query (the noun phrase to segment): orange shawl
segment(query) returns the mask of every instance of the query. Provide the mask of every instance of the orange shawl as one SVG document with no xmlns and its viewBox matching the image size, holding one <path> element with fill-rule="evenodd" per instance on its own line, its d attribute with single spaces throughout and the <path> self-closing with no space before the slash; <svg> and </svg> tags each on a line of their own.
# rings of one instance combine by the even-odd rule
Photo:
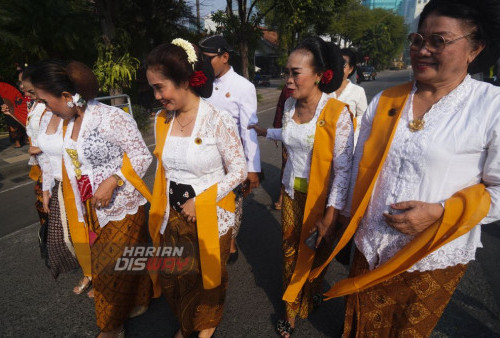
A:
<svg viewBox="0 0 500 338">
<path fill-rule="evenodd" d="M 335 145 L 336 126 L 339 116 L 347 105 L 344 103 L 335 99 L 329 99 L 318 118 L 313 147 L 307 195 L 296 266 L 289 284 L 283 296 L 283 300 L 290 302 L 294 302 L 297 296 L 307 279 L 315 256 L 315 251 L 309 248 L 304 242 L 314 227 L 316 221 L 322 218 L 324 213 L 327 200 L 327 194 Z"/>
</svg>

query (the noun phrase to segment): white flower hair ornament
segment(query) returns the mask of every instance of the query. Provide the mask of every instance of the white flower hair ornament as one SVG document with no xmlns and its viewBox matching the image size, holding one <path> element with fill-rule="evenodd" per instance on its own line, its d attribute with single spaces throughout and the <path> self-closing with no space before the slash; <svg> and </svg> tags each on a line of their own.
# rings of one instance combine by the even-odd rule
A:
<svg viewBox="0 0 500 338">
<path fill-rule="evenodd" d="M 72 101 L 68 101 L 67 104 L 67 105 L 69 108 L 73 108 L 75 105 L 79 107 L 83 107 L 86 103 L 86 102 L 77 92 L 76 94 L 72 96 Z"/>
<path fill-rule="evenodd" d="M 184 49 L 188 57 L 188 61 L 192 66 L 194 71 L 194 65 L 198 60 L 195 49 L 191 43 L 185 40 L 180 38 L 175 38 L 171 43 Z"/>
</svg>

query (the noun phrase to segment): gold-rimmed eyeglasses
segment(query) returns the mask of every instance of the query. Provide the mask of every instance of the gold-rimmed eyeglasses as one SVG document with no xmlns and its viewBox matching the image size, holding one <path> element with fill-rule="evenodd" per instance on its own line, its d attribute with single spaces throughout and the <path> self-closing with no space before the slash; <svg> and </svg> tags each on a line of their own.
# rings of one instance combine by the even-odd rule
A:
<svg viewBox="0 0 500 338">
<path fill-rule="evenodd" d="M 410 33 L 408 36 L 408 40 L 410 44 L 410 49 L 416 51 L 420 50 L 424 45 L 429 52 L 434 53 L 441 53 L 444 49 L 446 45 L 453 43 L 457 41 L 468 37 L 474 33 L 471 33 L 464 35 L 452 40 L 446 40 L 443 36 L 436 34 L 431 34 L 425 37 L 418 33 Z"/>
</svg>

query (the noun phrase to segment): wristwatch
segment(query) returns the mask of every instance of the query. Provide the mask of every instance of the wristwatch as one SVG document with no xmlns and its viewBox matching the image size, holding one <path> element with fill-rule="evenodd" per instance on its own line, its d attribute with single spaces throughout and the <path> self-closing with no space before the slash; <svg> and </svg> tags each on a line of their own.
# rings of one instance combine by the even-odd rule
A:
<svg viewBox="0 0 500 338">
<path fill-rule="evenodd" d="M 117 180 L 117 186 L 121 187 L 122 186 L 124 185 L 124 182 L 121 177 L 117 174 L 113 174 L 112 176 Z"/>
</svg>

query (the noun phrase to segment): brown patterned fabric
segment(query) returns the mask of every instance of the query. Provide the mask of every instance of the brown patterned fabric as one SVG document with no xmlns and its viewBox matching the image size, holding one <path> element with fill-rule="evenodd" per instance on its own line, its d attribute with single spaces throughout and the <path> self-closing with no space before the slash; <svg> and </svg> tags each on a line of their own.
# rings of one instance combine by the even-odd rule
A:
<svg viewBox="0 0 500 338">
<path fill-rule="evenodd" d="M 218 326 L 222 318 L 228 280 L 228 275 L 226 264 L 229 254 L 231 238 L 231 231 L 219 238 L 220 243 L 222 271 L 221 284 L 214 289 L 206 290 L 203 287 L 202 277 L 200 268 L 198 242 L 196 224 L 187 222 L 183 216 L 172 208 L 170 209 L 168 224 L 161 238 L 161 246 L 180 247 L 184 248 L 182 259 L 188 258 L 188 264 L 180 271 L 164 270 L 160 272 L 159 280 L 162 287 L 162 292 L 179 322 L 183 336 L 188 336 L 193 332 Z"/>
<path fill-rule="evenodd" d="M 60 181 L 56 180 L 49 203 L 49 209 L 50 211 L 47 226 L 48 226 L 47 241 L 47 251 L 51 273 L 55 280 L 59 274 L 73 270 L 79 267 L 79 264 L 75 256 L 67 221 L 64 206 L 64 202 L 62 196 L 62 187 Z"/>
<path fill-rule="evenodd" d="M 9 138 L 11 143 L 13 143 L 18 140 L 21 144 L 25 144 L 27 136 L 26 135 L 26 131 L 25 127 L 18 122 L 13 118 L 10 116 L 6 116 L 5 118 L 5 122 L 8 126 Z"/>
<path fill-rule="evenodd" d="M 122 221 L 109 221 L 104 228 L 100 228 L 94 211 L 92 216 L 97 237 L 91 248 L 92 274 L 92 281 L 94 289 L 94 296 L 97 324 L 103 332 L 113 331 L 123 325 L 133 308 L 137 306 L 147 306 L 152 296 L 152 283 L 147 271 L 136 272 L 124 271 L 114 271 L 117 259 L 122 256 L 125 247 L 133 247 L 139 245 L 143 245 L 148 242 L 145 206 L 140 206 L 136 214 L 126 216 Z"/>
<path fill-rule="evenodd" d="M 48 230 L 47 225 L 49 217 L 48 213 L 45 212 L 43 208 L 43 202 L 42 179 L 41 174 L 34 186 L 34 191 L 36 196 L 35 207 L 38 213 L 40 221 L 39 236 L 39 244 L 41 256 L 45 261 L 48 268 L 49 266 L 47 248 L 47 240 Z"/>
<path fill-rule="evenodd" d="M 346 308 L 343 337 L 429 337 L 440 318 L 444 310 L 466 270 L 467 266 L 460 264 L 455 266 L 443 269 L 421 272 L 405 272 L 369 289 L 346 297 Z M 368 264 L 362 253 L 356 249 L 350 277 L 356 276 L 368 271 Z"/>
<path fill-rule="evenodd" d="M 294 190 L 294 199 L 291 199 L 286 192 L 283 193 L 282 208 L 282 228 L 283 234 L 282 247 L 284 263 L 283 266 L 283 286 L 285 291 L 288 286 L 294 271 L 298 255 L 298 251 L 307 194 Z M 298 315 L 302 318 L 306 318 L 314 308 L 313 298 L 321 299 L 323 279 L 327 269 L 324 269 L 320 276 L 312 282 L 306 282 L 296 299 L 294 303 L 285 302 L 287 318 L 294 318 Z M 323 240 L 317 249 L 312 268 L 320 266 L 329 256 L 333 249 Z"/>
<path fill-rule="evenodd" d="M 239 232 L 240 227 L 242 222 L 243 212 L 243 200 L 244 196 L 243 195 L 240 190 L 240 192 L 236 193 L 235 204 L 235 223 L 232 229 L 232 238 L 236 238 Z"/>
</svg>

